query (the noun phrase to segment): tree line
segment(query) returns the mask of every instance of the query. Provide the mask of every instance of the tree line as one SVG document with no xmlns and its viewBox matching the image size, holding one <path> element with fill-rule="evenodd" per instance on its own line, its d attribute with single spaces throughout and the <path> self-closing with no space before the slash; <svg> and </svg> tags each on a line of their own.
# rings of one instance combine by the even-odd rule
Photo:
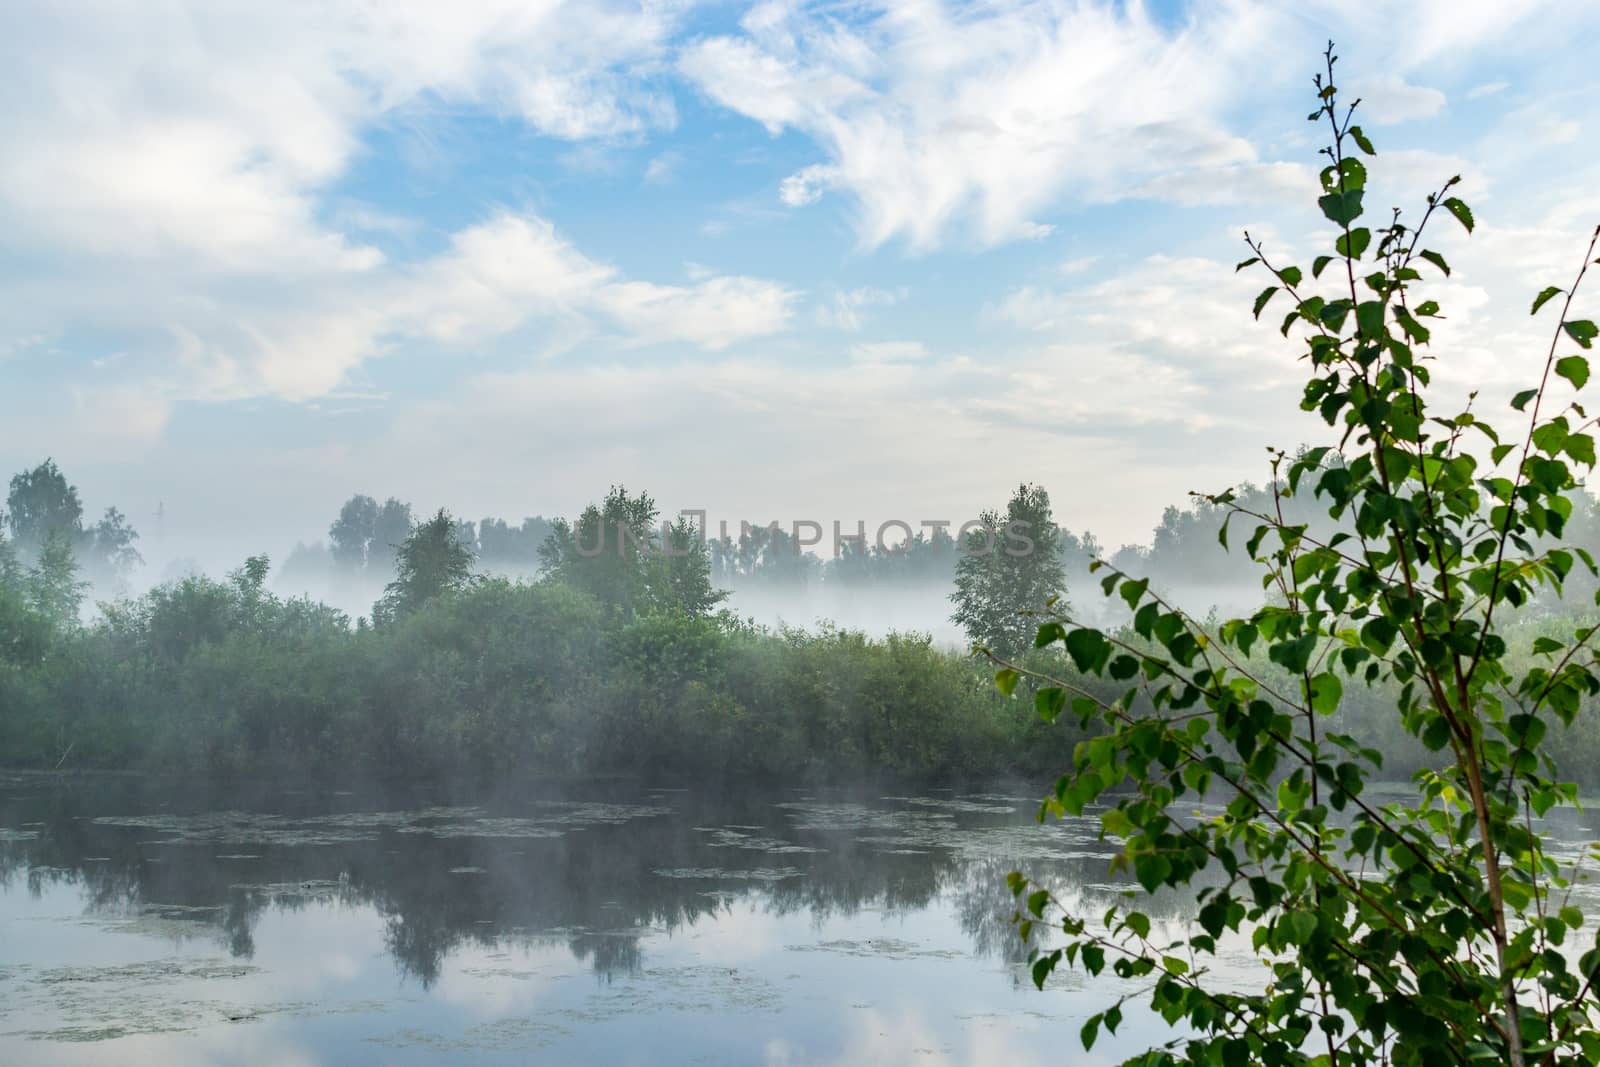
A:
<svg viewBox="0 0 1600 1067">
<path fill-rule="evenodd" d="M 982 659 L 914 632 L 875 638 L 842 627 L 768 628 L 739 617 L 713 579 L 713 548 L 686 519 L 663 525 L 652 497 L 615 487 L 572 520 L 555 520 L 540 549 L 537 576 L 506 577 L 486 571 L 445 509 L 411 525 L 394 550 L 386 583 L 367 615 L 358 618 L 307 597 L 273 593 L 267 556 L 252 556 L 222 579 L 193 574 L 136 596 L 110 599 L 83 622 L 77 561 L 60 540 L 28 562 L 0 535 L 0 750 L 17 766 L 131 767 L 228 774 L 274 766 L 312 773 L 544 773 L 838 780 L 888 774 L 927 778 L 1038 774 L 1060 764 L 1087 733 L 1061 723 L 1048 726 L 1025 704 L 994 691 Z M 1082 580 L 1066 571 L 1060 544 L 1045 534 L 1024 554 L 974 551 L 957 556 L 951 610 L 974 643 L 1059 673 L 1073 664 L 1031 645 L 1038 619 L 1016 608 L 1065 607 Z M 1384 718 L 1382 695 L 1348 693 L 1336 722 L 1389 753 L 1396 774 L 1426 764 L 1429 754 Z M 976 542 L 1014 522 L 1053 532 L 1049 496 L 1037 486 L 1022 485 L 969 536 Z M 1600 764 L 1600 729 L 1574 728 L 1565 756 L 1589 779 Z M 1560 628 L 1560 617 L 1528 616 L 1523 647 Z M 592 552 L 600 528 L 629 530 L 612 551 Z M 1082 686 L 1110 693 L 1110 682 L 1082 676 Z"/>
</svg>

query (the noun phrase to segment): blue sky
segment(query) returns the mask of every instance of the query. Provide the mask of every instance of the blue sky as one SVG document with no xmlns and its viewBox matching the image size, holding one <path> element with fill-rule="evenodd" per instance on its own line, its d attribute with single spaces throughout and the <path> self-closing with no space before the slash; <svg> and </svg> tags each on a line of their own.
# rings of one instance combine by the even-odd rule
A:
<svg viewBox="0 0 1600 1067">
<path fill-rule="evenodd" d="M 1294 351 L 1248 315 L 1259 280 L 1231 274 L 1246 226 L 1288 257 L 1310 258 L 1329 238 L 1314 211 L 1316 133 L 1303 122 L 1323 41 L 1340 41 L 1340 86 L 1363 97 L 1380 203 L 1417 204 L 1426 188 L 1457 172 L 1482 222 L 1474 238 L 1440 235 L 1457 272 L 1436 294 L 1451 315 L 1435 346 L 1442 388 L 1512 393 L 1538 355 L 1524 312 L 1533 291 L 1567 280 L 1600 213 L 1600 160 L 1591 113 L 1600 85 L 1583 44 L 1600 32 L 1600 9 L 1585 3 L 939 3 L 538 2 L 226 4 L 8 4 L 0 14 L 4 155 L 0 160 L 0 464 L 12 471 L 53 454 L 96 508 L 116 502 L 149 532 L 159 502 L 178 541 L 275 552 L 320 535 L 342 499 L 358 491 L 477 516 L 572 513 L 615 481 L 730 520 L 966 519 L 1024 478 L 1049 487 L 1062 522 L 1113 543 L 1144 539 L 1165 504 L 1263 474 L 1263 446 L 1316 439 L 1320 428 L 1294 413 Z"/>
</svg>

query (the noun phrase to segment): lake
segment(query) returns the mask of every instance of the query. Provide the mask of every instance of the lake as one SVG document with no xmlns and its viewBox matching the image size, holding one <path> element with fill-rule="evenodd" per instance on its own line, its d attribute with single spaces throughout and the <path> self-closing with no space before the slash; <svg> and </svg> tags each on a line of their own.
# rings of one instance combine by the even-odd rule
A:
<svg viewBox="0 0 1600 1067">
<path fill-rule="evenodd" d="M 1042 994 L 1030 985 L 1004 875 L 1016 867 L 1048 880 L 1086 914 L 1098 916 L 1120 893 L 1091 819 L 1038 824 L 1030 788 L 923 792 L 791 790 L 731 793 L 610 783 L 491 791 L 445 786 L 325 790 L 264 785 L 169 785 L 132 778 L 0 775 L 0 1063 L 268 1063 L 879 1064 L 934 1065 L 1111 1063 L 1170 1035 L 1131 1003 L 1119 1034 L 1083 1055 L 1076 1036 L 1085 1019 L 1127 988 L 1062 970 Z M 1212 962 L 1223 981 L 1260 974 L 1246 951 Z"/>
<path fill-rule="evenodd" d="M 0 1061 L 10 1063 L 435 1063 L 452 1061 L 646 1064 L 1057 1063 L 1107 989 L 1085 990 L 1067 973 L 1042 994 L 1030 986 L 1003 876 L 1017 865 L 1111 900 L 1107 854 L 1089 822 L 1037 825 L 1031 790 L 926 792 L 789 790 L 739 794 L 607 784 L 483 793 L 446 786 L 342 790 L 216 785 L 177 787 L 133 779 L 4 775 L 0 787 Z"/>
</svg>

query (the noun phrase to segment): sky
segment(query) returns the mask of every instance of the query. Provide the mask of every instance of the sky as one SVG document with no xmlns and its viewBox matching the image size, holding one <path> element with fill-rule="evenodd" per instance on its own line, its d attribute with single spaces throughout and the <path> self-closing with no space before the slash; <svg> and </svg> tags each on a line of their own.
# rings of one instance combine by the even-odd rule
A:
<svg viewBox="0 0 1600 1067">
<path fill-rule="evenodd" d="M 1600 156 L 1592 117 L 1600 76 L 1584 44 L 1600 34 L 1600 4 L 1527 2 L 1061 3 L 1038 0 L 755 3 L 594 0 L 13 2 L 0 6 L 0 429 L 0 471 L 55 457 L 95 512 L 117 504 L 154 545 L 218 543 L 235 557 L 321 538 L 342 501 L 356 491 L 475 517 L 573 514 L 615 482 L 731 522 L 967 520 L 1025 479 L 1050 490 L 1059 522 L 1111 545 L 1146 540 L 1165 505 L 1266 475 L 1266 447 L 1319 441 L 1328 432 L 1295 408 L 1303 370 L 1293 345 L 1249 313 L 1262 276 L 1233 273 L 1247 228 L 1284 261 L 1307 262 L 1332 240 L 1314 205 L 1321 130 L 1305 122 L 1325 41 L 1338 41 L 1338 81 L 1378 149 L 1368 203 L 1419 212 L 1424 194 L 1454 173 L 1480 224 L 1433 234 L 1455 272 L 1429 289 L 1449 317 L 1434 334 L 1435 375 L 1447 396 L 1478 388 L 1493 411 L 1542 367 L 1544 328 L 1526 316 L 1534 292 L 1570 281 L 1600 214 Z"/>
</svg>

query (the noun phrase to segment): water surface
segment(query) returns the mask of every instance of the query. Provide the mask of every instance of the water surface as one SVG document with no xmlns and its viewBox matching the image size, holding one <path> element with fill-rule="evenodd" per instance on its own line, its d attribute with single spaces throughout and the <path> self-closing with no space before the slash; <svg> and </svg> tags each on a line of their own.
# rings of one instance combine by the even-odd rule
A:
<svg viewBox="0 0 1600 1067">
<path fill-rule="evenodd" d="M 1092 819 L 1038 825 L 1031 790 L 723 793 L 608 784 L 483 792 L 442 786 L 339 791 L 283 789 L 280 785 L 179 787 L 135 779 L 0 775 L 0 1063 L 477 1063 L 1026 1065 L 1110 1063 L 1171 1035 L 1131 1003 L 1121 1032 L 1085 1056 L 1076 1037 L 1084 1021 L 1130 987 L 1061 971 L 1043 994 L 1031 987 L 1004 874 L 1018 867 L 1049 882 L 1082 913 L 1098 917 L 1121 893 Z M 1211 963 L 1241 981 L 1262 966 L 1243 952 Z"/>
</svg>

